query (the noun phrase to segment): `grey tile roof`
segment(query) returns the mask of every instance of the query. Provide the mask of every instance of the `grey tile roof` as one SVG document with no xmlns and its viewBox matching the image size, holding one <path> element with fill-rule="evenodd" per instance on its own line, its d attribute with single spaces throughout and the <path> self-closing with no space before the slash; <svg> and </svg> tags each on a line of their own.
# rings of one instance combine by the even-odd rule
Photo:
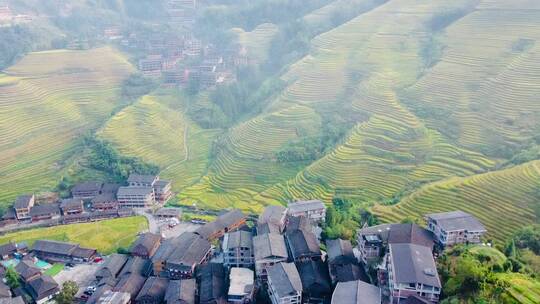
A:
<svg viewBox="0 0 540 304">
<path fill-rule="evenodd" d="M 103 193 L 98 195 L 91 200 L 92 204 L 94 204 L 112 202 L 116 201 L 116 191 L 113 193 Z"/>
<path fill-rule="evenodd" d="M 280 234 L 280 228 L 276 224 L 270 223 L 263 223 L 257 225 L 257 234 L 259 235 L 271 233 Z"/>
<path fill-rule="evenodd" d="M 258 221 L 259 224 L 270 223 L 277 224 L 275 225 L 280 225 L 282 220 L 286 214 L 287 210 L 285 207 L 277 205 L 272 205 L 265 207 L 262 214 L 260 214 Z"/>
<path fill-rule="evenodd" d="M 102 194 L 107 194 L 107 193 L 116 195 L 115 194 L 117 193 L 118 189 L 121 185 L 113 183 L 104 183 L 101 190 Z"/>
<path fill-rule="evenodd" d="M 37 240 L 34 244 L 32 249 L 35 251 L 43 252 L 43 253 L 63 255 L 69 256 L 78 246 L 77 244 L 57 241 L 51 240 Z"/>
<path fill-rule="evenodd" d="M 139 293 L 146 281 L 145 277 L 137 273 L 126 273 L 121 276 L 118 282 L 112 290 L 116 292 L 125 292 L 130 294 L 131 299 L 135 299 Z"/>
<path fill-rule="evenodd" d="M 293 202 L 288 204 L 288 208 L 290 213 L 305 212 L 315 210 L 325 209 L 326 208 L 323 202 L 319 200 L 309 200 L 305 201 L 301 201 Z"/>
<path fill-rule="evenodd" d="M 204 238 L 209 238 L 213 234 L 215 234 L 221 231 L 231 227 L 236 224 L 244 220 L 246 217 L 241 211 L 237 209 L 232 210 L 227 212 L 223 214 L 218 216 L 215 220 L 204 225 L 199 228 L 194 232 Z"/>
<path fill-rule="evenodd" d="M 414 224 L 384 224 L 360 229 L 358 232 L 359 235 L 378 235 L 383 242 L 394 243 L 410 243 L 430 247 L 432 247 L 434 242 L 434 235 L 429 231 Z"/>
<path fill-rule="evenodd" d="M 128 181 L 128 183 L 134 182 L 141 183 L 145 183 L 150 184 L 158 177 L 154 175 L 148 175 L 134 174 L 130 174 L 127 181 Z"/>
<path fill-rule="evenodd" d="M 149 254 L 156 245 L 157 244 L 161 242 L 161 237 L 162 236 L 148 232 L 140 235 L 132 245 L 130 248 L 130 252 L 145 252 L 145 254 Z"/>
<path fill-rule="evenodd" d="M 307 217 L 303 216 L 290 216 L 288 219 L 286 226 L 286 233 L 288 234 L 298 230 L 312 231 L 312 226 Z"/>
<path fill-rule="evenodd" d="M 172 263 L 170 264 L 189 266 L 196 265 L 201 261 L 211 248 L 211 244 L 206 240 L 192 233 L 183 233 L 179 238 L 172 251 L 166 259 L 166 263 Z"/>
<path fill-rule="evenodd" d="M 107 290 L 102 294 L 97 302 L 99 304 L 122 304 L 129 303 L 131 299 L 131 297 L 129 293 L 121 292 L 114 292 L 110 290 Z"/>
<path fill-rule="evenodd" d="M 293 232 L 286 235 L 286 239 L 293 259 L 295 259 L 306 256 L 312 257 L 313 256 L 321 256 L 321 251 L 315 235 L 311 232 L 303 230 L 298 230 Z"/>
<path fill-rule="evenodd" d="M 255 260 L 261 260 L 272 257 L 288 258 L 287 250 L 283 236 L 278 234 L 265 234 L 254 237 L 253 241 Z"/>
<path fill-rule="evenodd" d="M 36 205 L 31 208 L 29 213 L 31 217 L 38 216 L 43 216 L 51 214 L 52 215 L 60 214 L 60 209 L 58 204 L 54 203 L 50 204 L 48 204 Z"/>
<path fill-rule="evenodd" d="M 331 265 L 329 266 L 331 274 L 333 277 L 334 282 L 346 282 L 350 281 L 361 280 L 365 282 L 369 282 L 370 280 L 366 273 L 364 269 L 356 264 L 337 264 L 335 265 Z"/>
<path fill-rule="evenodd" d="M 210 264 L 203 265 L 198 271 L 197 275 L 199 283 L 199 291 L 200 303 L 214 303 L 211 301 L 216 301 L 216 303 L 220 303 L 219 301 L 225 297 L 226 293 L 225 278 L 226 280 L 223 264 L 215 263 L 208 263 Z"/>
<path fill-rule="evenodd" d="M 329 275 L 327 266 L 321 261 L 307 261 L 303 262 L 295 263 L 299 274 L 301 279 L 303 292 L 308 294 L 312 297 L 321 298 L 326 296 L 330 296 L 332 290 L 331 287 L 331 281 Z"/>
<path fill-rule="evenodd" d="M 33 197 L 33 195 L 31 194 L 29 195 L 22 195 L 17 197 L 14 203 L 14 208 L 17 209 L 28 208 L 30 204 L 30 202 Z"/>
<path fill-rule="evenodd" d="M 326 240 L 326 246 L 328 257 L 329 263 L 337 263 L 341 264 L 346 263 L 353 263 L 357 262 L 357 261 L 354 255 L 352 245 L 350 241 L 346 240 L 338 239 L 333 240 Z"/>
<path fill-rule="evenodd" d="M 165 207 L 163 208 L 158 209 L 155 214 L 157 216 L 165 216 L 180 217 L 182 213 L 182 209 L 181 208 Z"/>
<path fill-rule="evenodd" d="M 358 281 L 341 282 L 337 284 L 333 294 L 331 304 L 381 304 L 381 291 L 378 287 L 358 280 Z"/>
<path fill-rule="evenodd" d="M 420 283 L 440 288 L 441 286 L 432 252 L 430 248 L 424 246 L 412 244 L 390 244 L 389 247 L 392 265 L 395 275 L 394 279 L 396 283 L 402 283 L 406 284 L 411 283 Z"/>
<path fill-rule="evenodd" d="M 10 242 L 2 245 L 0 245 L 0 256 L 4 256 L 13 254 L 13 253 L 17 252 L 17 248 L 16 244 Z"/>
<path fill-rule="evenodd" d="M 170 184 L 171 182 L 167 180 L 159 180 L 155 182 L 154 186 L 162 188 Z"/>
<path fill-rule="evenodd" d="M 251 249 L 253 248 L 253 237 L 251 233 L 247 231 L 239 230 L 240 231 L 230 232 L 232 233 L 227 233 L 226 239 L 227 241 L 224 240 L 224 249 L 229 249 L 243 247 Z"/>
<path fill-rule="evenodd" d="M 83 191 L 84 192 L 88 192 L 92 191 L 99 192 L 101 189 L 103 184 L 102 182 L 92 181 L 87 181 L 85 182 L 79 183 L 74 186 L 71 190 L 72 193 L 77 192 Z"/>
<path fill-rule="evenodd" d="M 149 297 L 155 301 L 155 303 L 159 303 L 163 302 L 169 281 L 168 279 L 159 277 L 151 277 L 147 279 L 142 288 L 137 296 L 136 301 L 139 301 L 146 297 Z"/>
<path fill-rule="evenodd" d="M 485 227 L 481 223 L 478 219 L 471 215 L 465 212 L 461 211 L 452 211 L 454 212 L 435 213 L 426 215 L 426 217 L 435 220 L 440 227 L 446 231 L 466 230 L 469 231 L 486 231 Z"/>
<path fill-rule="evenodd" d="M 96 249 L 84 248 L 78 246 L 72 251 L 71 256 L 75 258 L 89 259 L 97 253 Z"/>
<path fill-rule="evenodd" d="M 268 269 L 268 276 L 269 284 L 271 284 L 276 294 L 279 298 L 286 297 L 303 291 L 303 287 L 301 279 L 298 271 L 294 263 L 279 263 L 274 265 Z"/>
<path fill-rule="evenodd" d="M 145 196 L 150 194 L 153 192 L 153 188 L 149 187 L 120 187 L 117 193 L 117 197 L 119 197 L 129 195 L 140 195 Z"/>
<path fill-rule="evenodd" d="M 131 274 L 131 273 L 140 275 L 145 276 L 150 272 L 151 268 L 151 263 L 148 259 L 144 259 L 140 257 L 136 256 L 131 256 L 126 263 L 123 268 L 119 276 L 122 276 L 126 274 Z"/>
<path fill-rule="evenodd" d="M 6 285 L 3 281 L 0 281 L 0 298 L 12 297 L 10 296 L 12 295 L 11 292 L 10 287 Z"/>
<path fill-rule="evenodd" d="M 70 199 L 63 199 L 60 205 L 60 208 L 63 209 L 70 209 L 81 208 L 83 207 L 83 203 L 81 199 L 76 199 L 72 198 Z"/>
<path fill-rule="evenodd" d="M 195 304 L 195 296 L 197 287 L 195 279 L 187 279 L 183 280 L 170 280 L 165 295 L 165 300 L 164 298 L 166 304 Z"/>
<path fill-rule="evenodd" d="M 28 283 L 29 288 L 28 288 L 31 295 L 34 300 L 42 299 L 59 291 L 58 283 L 51 277 L 47 275 L 42 275 L 38 278 L 33 280 Z"/>
<path fill-rule="evenodd" d="M 112 254 L 107 260 L 103 266 L 96 272 L 95 276 L 99 278 L 104 278 L 111 277 L 116 278 L 127 261 L 128 256 L 123 254 Z"/>
</svg>

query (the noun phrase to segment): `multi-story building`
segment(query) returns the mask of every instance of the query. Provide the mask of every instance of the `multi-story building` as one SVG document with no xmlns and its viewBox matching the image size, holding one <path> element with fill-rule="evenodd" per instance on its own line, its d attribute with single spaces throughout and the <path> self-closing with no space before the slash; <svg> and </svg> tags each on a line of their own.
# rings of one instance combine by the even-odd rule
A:
<svg viewBox="0 0 540 304">
<path fill-rule="evenodd" d="M 253 243 L 255 258 L 255 268 L 257 277 L 262 280 L 265 281 L 267 277 L 267 269 L 277 263 L 286 262 L 288 258 L 288 255 L 285 243 L 284 236 L 277 234 L 270 233 L 268 234 L 259 235 L 253 238 Z"/>
<path fill-rule="evenodd" d="M 148 207 L 154 204 L 155 200 L 153 188 L 149 187 L 130 186 L 128 187 L 121 187 L 118 189 L 117 196 L 119 207 L 124 208 L 143 208 Z"/>
<path fill-rule="evenodd" d="M 322 254 L 319 244 L 316 237 L 313 232 L 305 230 L 296 230 L 290 233 L 288 231 L 285 237 L 288 251 L 291 258 L 294 262 L 297 262 L 313 260 L 321 260 Z"/>
<path fill-rule="evenodd" d="M 226 233 L 234 231 L 245 225 L 246 221 L 246 216 L 238 209 L 234 209 L 219 215 L 215 220 L 204 225 L 195 230 L 194 233 L 199 235 L 204 238 L 210 241 L 217 239 L 221 237 Z"/>
<path fill-rule="evenodd" d="M 293 202 L 288 204 L 288 214 L 291 216 L 305 216 L 313 223 L 320 223 L 325 221 L 326 211 L 326 207 L 322 201 L 318 200 L 310 200 L 306 201 L 301 201 Z"/>
<path fill-rule="evenodd" d="M 389 244 L 389 256 L 387 260 L 388 281 L 391 303 L 396 304 L 404 304 L 409 296 L 415 295 L 420 297 L 433 303 L 438 303 L 441 290 L 441 283 L 439 279 L 435 262 L 432 254 L 432 250 L 428 247 L 414 244 L 405 244 Z"/>
<path fill-rule="evenodd" d="M 481 238 L 487 231 L 480 221 L 468 213 L 461 211 L 452 211 L 454 212 L 449 212 L 430 214 L 426 215 L 428 225 L 427 228 L 434 233 L 437 241 L 442 247 L 451 246 L 457 244 L 471 243 L 476 244 L 481 242 Z"/>
<path fill-rule="evenodd" d="M 294 263 L 278 263 L 268 269 L 268 295 L 271 300 L 272 304 L 300 304 L 302 301 L 302 294 L 303 288 L 301 279 L 297 269 Z"/>
<path fill-rule="evenodd" d="M 60 205 L 60 208 L 64 216 L 69 215 L 80 214 L 84 212 L 83 201 L 80 199 L 73 198 L 71 199 L 63 199 Z"/>
<path fill-rule="evenodd" d="M 367 265 L 378 261 L 382 257 L 381 254 L 383 247 L 383 242 L 381 238 L 378 234 L 361 234 L 358 238 L 358 247 L 360 252 L 360 256 L 363 263 Z"/>
<path fill-rule="evenodd" d="M 28 195 L 23 195 L 16 198 L 14 205 L 15 213 L 18 220 L 26 220 L 31 218 L 30 213 L 30 209 L 34 206 L 35 200 L 35 196 L 32 194 Z"/>
<path fill-rule="evenodd" d="M 131 174 L 130 174 L 127 181 L 130 187 L 154 187 L 154 184 L 159 180 L 159 176 L 153 175 L 152 175 Z"/>
<path fill-rule="evenodd" d="M 88 181 L 86 182 L 80 183 L 75 185 L 71 190 L 71 191 L 73 198 L 77 199 L 86 200 L 90 200 L 92 199 L 101 193 L 101 191 L 103 184 L 104 183 L 92 181 Z"/>
<path fill-rule="evenodd" d="M 253 238 L 252 234 L 250 232 L 241 230 L 230 233 L 226 233 L 223 240 L 222 247 L 223 251 L 224 265 L 228 267 L 233 267 L 252 268 L 254 265 Z"/>
</svg>

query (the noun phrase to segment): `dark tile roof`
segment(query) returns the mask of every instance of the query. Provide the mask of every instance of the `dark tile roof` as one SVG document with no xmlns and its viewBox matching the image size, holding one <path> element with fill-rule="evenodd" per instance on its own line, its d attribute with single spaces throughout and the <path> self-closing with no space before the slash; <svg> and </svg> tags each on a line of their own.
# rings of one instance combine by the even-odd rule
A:
<svg viewBox="0 0 540 304">
<path fill-rule="evenodd" d="M 89 259 L 97 253 L 96 249 L 84 248 L 78 246 L 72 251 L 71 256 L 75 258 L 88 259 Z"/>
<path fill-rule="evenodd" d="M 140 235 L 130 248 L 130 252 L 132 252 L 132 253 L 136 251 L 138 252 L 145 251 L 146 254 L 150 254 L 152 250 L 155 246 L 161 242 L 161 236 L 159 235 L 147 232 Z"/>
<path fill-rule="evenodd" d="M 181 235 L 165 246 L 169 247 L 164 254 L 164 260 L 168 263 L 176 265 L 180 265 L 189 266 L 198 264 L 201 261 L 211 248 L 211 244 L 206 240 L 190 232 L 186 232 Z M 161 260 L 161 257 L 157 258 Z"/>
<path fill-rule="evenodd" d="M 280 234 L 280 230 L 279 226 L 276 225 L 271 223 L 263 223 L 257 225 L 257 234 L 260 235 L 271 233 L 278 234 Z"/>
<path fill-rule="evenodd" d="M 82 200 L 74 198 L 69 198 L 61 200 L 63 201 L 60 204 L 60 208 L 63 209 L 75 209 L 82 208 L 83 204 Z"/>
<path fill-rule="evenodd" d="M 338 239 L 333 240 L 326 240 L 326 246 L 328 257 L 329 263 L 341 264 L 350 263 L 356 263 L 357 261 L 354 255 L 352 245 L 350 241 L 346 240 Z"/>
<path fill-rule="evenodd" d="M 38 278 L 33 280 L 28 283 L 29 288 L 28 288 L 31 295 L 34 300 L 39 300 L 54 294 L 59 291 L 59 287 L 55 280 L 51 277 L 47 275 L 43 275 Z"/>
<path fill-rule="evenodd" d="M 298 230 L 293 232 L 286 235 L 286 239 L 292 255 L 292 258 L 295 259 L 304 256 L 316 256 L 321 255 L 321 251 L 319 245 L 315 236 L 312 232 L 308 232 L 304 230 Z"/>
<path fill-rule="evenodd" d="M 41 270 L 32 263 L 31 261 L 27 260 L 23 260 L 19 262 L 15 268 L 16 271 L 25 281 L 32 277 L 41 273 Z"/>
<path fill-rule="evenodd" d="M 15 209 L 11 208 L 7 208 L 5 212 L 2 217 L 2 220 L 13 220 L 17 218 L 16 215 Z"/>
<path fill-rule="evenodd" d="M 16 209 L 28 208 L 32 199 L 35 196 L 32 194 L 28 195 L 22 195 L 17 197 L 14 203 L 13 207 Z"/>
<path fill-rule="evenodd" d="M 12 243 L 5 243 L 7 244 L 0 245 L 0 256 L 12 255 L 13 253 L 17 252 L 17 248 L 16 244 Z"/>
<path fill-rule="evenodd" d="M 204 225 L 199 228 L 194 232 L 204 238 L 209 238 L 210 236 L 228 228 L 244 220 L 245 220 L 246 216 L 238 209 L 234 209 L 223 214 L 218 216 L 215 220 Z"/>
<path fill-rule="evenodd" d="M 99 287 L 98 287 L 96 291 L 90 296 L 86 302 L 86 304 L 96 304 L 99 300 L 104 294 L 105 292 L 110 291 L 112 290 L 112 286 L 107 285 L 103 285 Z"/>
<path fill-rule="evenodd" d="M 402 244 L 407 243 L 420 245 L 432 248 L 434 243 L 434 238 L 433 233 L 415 224 L 396 224 L 392 225 L 388 235 L 388 244 Z"/>
<path fill-rule="evenodd" d="M 306 261 L 302 262 L 296 263 L 296 266 L 301 279 L 303 292 L 307 294 L 312 297 L 321 298 L 326 297 L 331 295 L 332 290 L 330 277 L 329 277 L 327 265 L 321 261 Z"/>
<path fill-rule="evenodd" d="M 334 282 L 346 282 L 350 281 L 361 280 L 365 282 L 369 282 L 370 281 L 364 269 L 356 264 L 337 264 L 335 265 L 330 265 L 330 271 L 333 278 Z"/>
<path fill-rule="evenodd" d="M 36 216 L 40 216 L 60 214 L 60 211 L 59 204 L 55 203 L 51 203 L 53 204 L 48 204 L 36 205 L 31 208 L 29 213 L 32 217 Z"/>
<path fill-rule="evenodd" d="M 304 216 L 290 216 L 288 219 L 286 226 L 286 233 L 288 234 L 298 230 L 312 231 L 312 226 L 310 223 L 308 218 Z"/>
<path fill-rule="evenodd" d="M 195 304 L 195 296 L 197 287 L 195 279 L 187 279 L 183 280 L 170 280 L 165 295 L 165 300 L 164 298 L 166 304 Z"/>
<path fill-rule="evenodd" d="M 225 281 L 226 278 L 224 269 L 223 264 L 215 263 L 210 263 L 200 267 L 197 272 L 197 276 L 199 283 L 199 293 L 200 303 L 209 303 L 214 300 L 217 301 L 224 298 L 226 294 L 226 290 Z"/>
<path fill-rule="evenodd" d="M 0 298 L 0 304 L 25 304 L 25 301 L 24 301 L 22 296 L 16 296 L 18 297 L 8 298 Z"/>
<path fill-rule="evenodd" d="M 127 255 L 119 254 L 112 254 L 107 260 L 103 266 L 96 272 L 95 276 L 98 278 L 102 278 L 111 277 L 116 278 L 127 261 L 128 257 Z"/>
<path fill-rule="evenodd" d="M 12 297 L 10 296 L 12 295 L 11 292 L 10 287 L 6 285 L 3 281 L 0 281 L 0 298 Z"/>
<path fill-rule="evenodd" d="M 478 219 L 471 215 L 465 212 L 461 211 L 452 211 L 454 212 L 435 213 L 426 215 L 426 218 L 435 220 L 437 223 L 437 225 L 446 231 L 455 231 L 459 230 L 476 231 L 486 231 L 485 227 L 482 224 Z"/>
<path fill-rule="evenodd" d="M 123 268 L 119 276 L 122 276 L 126 274 L 131 274 L 131 273 L 140 275 L 145 276 L 150 272 L 152 266 L 150 260 L 141 258 L 142 257 L 135 256 L 131 256 L 126 263 Z"/>
<path fill-rule="evenodd" d="M 116 192 L 114 193 L 103 193 L 99 195 L 98 195 L 91 200 L 92 204 L 96 204 L 103 203 L 112 202 L 116 201 Z"/>
<path fill-rule="evenodd" d="M 33 250 L 45 253 L 52 254 L 64 255 L 68 256 L 72 254 L 72 252 L 79 246 L 76 244 L 70 243 L 51 240 L 37 240 L 33 246 Z"/>
<path fill-rule="evenodd" d="M 262 235 L 259 235 L 253 238 L 254 254 L 256 260 L 260 260 L 265 259 L 271 257 L 277 257 L 288 258 L 288 255 L 285 243 L 284 236 L 277 234 L 266 234 Z"/>
<path fill-rule="evenodd" d="M 168 279 L 159 277 L 149 277 L 144 284 L 142 288 L 137 296 L 136 301 L 140 301 L 144 298 L 149 297 L 155 300 L 156 303 L 160 303 L 163 302 L 169 281 Z"/>
<path fill-rule="evenodd" d="M 381 304 L 382 299 L 381 296 L 381 290 L 376 286 L 360 281 L 351 281 L 347 282 L 342 282 L 338 283 L 336 287 L 332 296 L 331 304 Z"/>
<path fill-rule="evenodd" d="M 103 184 L 102 182 L 92 181 L 87 181 L 85 182 L 79 183 L 73 186 L 71 190 L 72 193 L 77 192 L 94 192 L 92 191 L 99 192 L 101 189 Z"/>
<path fill-rule="evenodd" d="M 286 297 L 296 293 L 297 292 L 301 293 L 303 291 L 303 287 L 301 279 L 298 271 L 294 263 L 279 263 L 274 265 L 268 269 L 268 279 L 276 293 L 279 298 Z"/>
<path fill-rule="evenodd" d="M 154 190 L 150 187 L 120 187 L 117 193 L 117 197 L 120 197 L 126 195 L 140 195 L 145 196 L 151 194 Z"/>
<path fill-rule="evenodd" d="M 267 222 L 272 223 L 278 225 L 280 225 L 282 220 L 288 210 L 285 207 L 277 205 L 272 205 L 265 207 L 265 208 L 263 212 L 259 217 L 258 222 L 260 224 L 269 223 Z"/>
<path fill-rule="evenodd" d="M 226 237 L 226 241 L 223 242 L 224 249 L 229 249 L 243 247 L 251 249 L 253 248 L 253 236 L 251 232 L 245 231 L 239 230 L 241 231 L 237 231 L 229 233 L 228 233 Z"/>
<path fill-rule="evenodd" d="M 154 175 L 148 175 L 134 174 L 130 174 L 127 181 L 128 181 L 128 183 L 134 182 L 138 183 L 142 183 L 151 184 L 157 177 Z"/>
<path fill-rule="evenodd" d="M 171 182 L 167 180 L 159 180 L 155 182 L 154 186 L 162 188 L 170 184 Z"/>
<path fill-rule="evenodd" d="M 115 195 L 118 190 L 118 188 L 122 185 L 111 183 L 106 183 L 102 186 L 101 190 L 102 194 L 113 194 Z"/>
<path fill-rule="evenodd" d="M 139 274 L 135 273 L 128 273 L 130 274 L 125 274 L 121 276 L 117 284 L 114 286 L 113 291 L 123 292 L 130 293 L 131 299 L 135 299 L 141 290 L 146 281 L 146 278 Z"/>
<path fill-rule="evenodd" d="M 405 284 L 412 283 L 420 283 L 441 288 L 441 286 L 431 248 L 414 244 L 390 244 L 389 248 L 391 256 L 392 268 L 395 274 L 394 280 L 397 284 L 401 283 Z"/>
</svg>

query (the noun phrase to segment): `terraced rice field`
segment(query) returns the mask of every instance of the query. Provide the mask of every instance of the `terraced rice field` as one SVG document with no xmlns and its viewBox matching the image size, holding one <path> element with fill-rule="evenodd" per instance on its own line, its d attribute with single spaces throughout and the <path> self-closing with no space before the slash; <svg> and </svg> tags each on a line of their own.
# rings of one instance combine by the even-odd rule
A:
<svg viewBox="0 0 540 304">
<path fill-rule="evenodd" d="M 190 120 L 184 113 L 183 102 L 170 92 L 157 92 L 157 94 L 145 96 L 132 105 L 125 108 L 112 117 L 97 134 L 101 138 L 111 142 L 122 154 L 141 158 L 145 162 L 156 164 L 163 170 L 160 176 L 174 180 L 173 190 L 177 190 L 191 184 L 205 172 L 209 158 L 210 148 L 211 143 L 216 134 L 217 130 L 203 130 Z"/>
<path fill-rule="evenodd" d="M 490 172 L 505 160 L 489 152 L 503 145 L 518 145 L 532 138 L 540 120 L 539 85 L 538 35 L 540 31 L 540 5 L 533 1 L 476 0 L 444 1 L 390 0 L 363 12 L 356 18 L 313 39 L 310 54 L 289 67 L 283 78 L 289 85 L 267 107 L 264 113 L 231 129 L 220 143 L 220 151 L 210 165 L 208 172 L 199 182 L 181 191 L 179 198 L 188 205 L 194 202 L 210 208 L 232 206 L 255 210 L 268 203 L 283 203 L 294 198 L 320 198 L 328 202 L 337 195 L 375 204 L 374 211 L 386 221 L 397 221 L 409 215 L 417 216 L 423 213 L 461 208 L 485 220 L 492 237 L 501 240 L 517 228 L 518 218 L 524 218 L 527 224 L 536 220 L 530 206 L 534 203 L 531 190 L 539 186 L 535 162 L 502 171 Z M 332 108 L 350 108 L 346 115 L 357 120 L 343 141 L 325 156 L 309 164 L 282 165 L 270 157 L 290 140 L 314 136 L 297 130 L 317 130 L 319 115 Z M 322 24 L 343 1 L 335 1 L 328 5 L 303 17 L 308 24 Z M 461 10 L 467 13 L 438 29 L 433 29 L 433 20 Z M 431 47 L 443 50 L 427 65 L 424 52 Z M 501 214 L 502 226 L 489 220 L 482 210 L 491 210 L 490 216 Z M 302 118 L 290 119 L 287 112 L 312 113 Z M 403 200 L 395 207 L 381 206 L 391 200 Z M 433 189 L 450 189 L 440 199 Z M 506 175 L 520 183 L 504 184 Z M 443 115 L 426 115 L 430 110 Z M 369 1 L 357 1 L 360 6 Z M 504 185 L 513 191 L 504 191 Z"/>
<path fill-rule="evenodd" d="M 49 190 L 55 186 L 70 157 L 77 151 L 76 142 L 79 137 L 89 130 L 96 128 L 107 119 L 112 110 L 119 106 L 117 96 L 119 84 L 132 70 L 131 65 L 121 55 L 109 47 L 85 51 L 56 51 L 32 53 L 28 55 L 15 65 L 6 70 L 0 77 L 0 152 L 0 174 L 3 178 L 0 184 L 0 201 L 7 203 L 15 196 L 29 191 Z"/>
<path fill-rule="evenodd" d="M 238 43 L 245 48 L 245 53 L 248 57 L 248 58 L 256 63 L 264 62 L 268 57 L 268 51 L 271 42 L 278 30 L 277 25 L 269 23 L 265 23 L 256 27 L 253 31 L 247 32 L 242 29 L 238 28 L 233 29 L 233 31 L 237 36 Z"/>
<path fill-rule="evenodd" d="M 398 221 L 408 216 L 416 218 L 421 218 L 423 214 L 453 210 L 459 209 L 470 213 L 478 217 L 488 230 L 488 235 L 499 241 L 503 241 L 509 237 L 513 231 L 536 220 L 532 206 L 539 203 L 535 192 L 540 186 L 540 161 L 534 161 L 522 165 L 503 170 L 461 178 L 453 178 L 424 186 L 404 199 L 398 205 L 390 207 L 378 206 L 372 209 L 383 221 Z"/>
</svg>

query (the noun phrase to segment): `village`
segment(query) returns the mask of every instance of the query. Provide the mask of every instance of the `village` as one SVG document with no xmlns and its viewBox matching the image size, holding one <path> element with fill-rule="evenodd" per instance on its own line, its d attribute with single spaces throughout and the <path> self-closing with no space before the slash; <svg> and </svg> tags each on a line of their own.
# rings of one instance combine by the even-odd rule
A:
<svg viewBox="0 0 540 304">
<path fill-rule="evenodd" d="M 10 269 L 17 272 L 21 283 L 19 288 L 11 289 L 4 283 L 0 284 L 1 303 L 48 303 L 61 291 L 61 283 L 72 279 L 80 287 L 76 297 L 78 303 L 272 303 L 395 304 L 438 303 L 442 288 L 435 260 L 446 248 L 459 244 L 481 244 L 486 229 L 475 217 L 461 211 L 430 214 L 424 215 L 428 226 L 422 227 L 412 223 L 385 224 L 362 228 L 357 231 L 355 247 L 349 240 L 335 239 L 321 240 L 321 228 L 326 218 L 326 205 L 320 200 L 293 201 L 286 206 L 270 205 L 256 218 L 236 209 L 222 211 L 214 221 L 188 227 L 168 236 L 156 231 L 142 232 L 126 253 L 103 256 L 94 248 L 85 248 L 76 244 L 44 239 L 36 240 L 31 247 L 24 243 L 8 243 L 0 246 L 3 276 Z M 111 216 L 126 216 L 142 211 L 154 210 L 152 216 L 165 221 L 174 218 L 179 223 L 181 208 L 164 208 L 163 204 L 171 197 L 170 181 L 161 180 L 158 176 L 131 174 L 125 186 L 94 182 L 86 182 L 75 185 L 71 190 L 73 197 L 54 204 L 36 204 L 33 194 L 18 197 L 10 213 L 13 218 L 3 219 L 20 223 L 49 220 L 55 216 L 63 219 L 57 224 L 97 220 Z M 66 268 L 55 277 L 45 274 L 47 268 L 61 262 Z"/>
</svg>

